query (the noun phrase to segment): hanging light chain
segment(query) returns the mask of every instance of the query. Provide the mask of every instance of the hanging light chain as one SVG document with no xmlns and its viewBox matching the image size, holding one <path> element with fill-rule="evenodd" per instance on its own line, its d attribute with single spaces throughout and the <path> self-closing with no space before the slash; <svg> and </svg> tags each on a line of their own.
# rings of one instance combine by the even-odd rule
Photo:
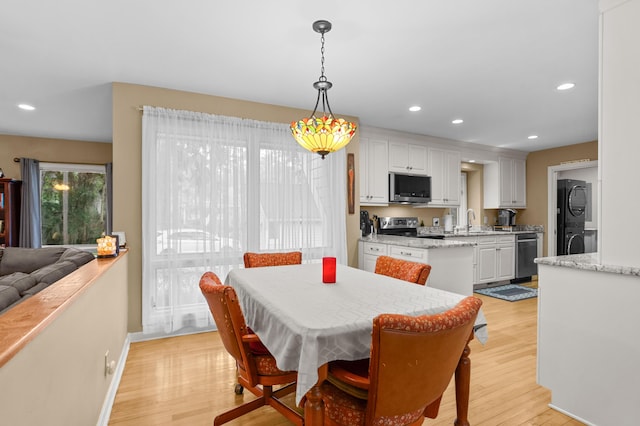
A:
<svg viewBox="0 0 640 426">
<path fill-rule="evenodd" d="M 324 74 L 325 70 L 324 65 L 325 60 L 324 56 L 325 48 L 325 43 L 324 30 L 321 34 L 321 75 L 319 79 L 321 81 L 326 81 L 327 79 Z"/>
</svg>

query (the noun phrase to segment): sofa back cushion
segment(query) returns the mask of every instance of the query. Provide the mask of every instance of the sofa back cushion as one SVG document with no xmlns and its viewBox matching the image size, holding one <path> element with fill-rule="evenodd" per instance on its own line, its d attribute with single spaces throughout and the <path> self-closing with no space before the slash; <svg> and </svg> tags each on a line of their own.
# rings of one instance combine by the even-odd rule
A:
<svg viewBox="0 0 640 426">
<path fill-rule="evenodd" d="M 16 288 L 22 297 L 26 292 L 37 284 L 36 278 L 28 274 L 20 272 L 16 272 L 14 273 L 0 277 L 0 286 L 10 286 Z"/>
<path fill-rule="evenodd" d="M 91 253 L 87 251 L 76 248 L 68 248 L 62 255 L 60 258 L 60 261 L 69 261 L 74 263 L 78 267 L 79 267 L 95 259 L 95 256 Z"/>
<path fill-rule="evenodd" d="M 44 266 L 55 263 L 67 249 L 66 247 L 23 248 L 15 247 L 6 247 L 0 261 L 0 276 L 11 274 L 15 272 L 22 272 L 28 274 Z"/>
<path fill-rule="evenodd" d="M 36 280 L 37 283 L 43 283 L 52 284 L 65 276 L 76 270 L 77 266 L 72 262 L 64 260 L 66 261 L 60 261 L 43 267 L 29 274 Z"/>
<path fill-rule="evenodd" d="M 13 287 L 0 285 L 0 311 L 8 307 L 19 300 L 20 300 L 20 296 L 18 291 Z"/>
</svg>

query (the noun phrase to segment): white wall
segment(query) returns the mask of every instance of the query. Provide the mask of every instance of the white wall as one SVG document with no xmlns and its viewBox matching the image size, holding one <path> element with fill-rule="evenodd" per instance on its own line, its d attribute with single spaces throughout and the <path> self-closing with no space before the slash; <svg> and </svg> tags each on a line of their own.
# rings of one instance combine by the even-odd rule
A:
<svg viewBox="0 0 640 426">
<path fill-rule="evenodd" d="M 110 360 L 118 360 L 126 342 L 127 330 L 127 255 L 121 255 L 111 267 L 86 287 L 74 294 L 72 302 L 59 308 L 63 311 L 40 330 L 36 337 L 0 368 L 0 424 L 18 426 L 48 425 L 53 426 L 84 426 L 97 424 L 114 375 L 105 375 L 105 354 L 108 349 Z M 79 270 L 63 278 L 72 287 L 77 287 L 74 276 Z M 86 270 L 95 266 L 93 262 L 82 267 Z M 49 292 L 51 300 L 56 300 L 55 293 Z"/>
<path fill-rule="evenodd" d="M 640 267 L 640 259 L 637 243 L 640 239 L 640 227 L 633 224 L 633 219 L 640 210 L 640 197 L 636 196 L 638 192 L 637 185 L 640 180 L 640 168 L 638 162 L 640 151 L 639 135 L 640 99 L 640 37 L 640 0 L 601 0 L 601 45 L 599 155 L 601 210 L 599 231 L 599 250 L 602 263 L 607 264 Z"/>
</svg>

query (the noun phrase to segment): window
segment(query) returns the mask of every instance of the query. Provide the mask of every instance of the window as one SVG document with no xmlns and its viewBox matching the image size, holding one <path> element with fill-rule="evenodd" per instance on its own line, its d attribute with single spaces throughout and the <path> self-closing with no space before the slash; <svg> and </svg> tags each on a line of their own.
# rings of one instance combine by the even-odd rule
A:
<svg viewBox="0 0 640 426">
<path fill-rule="evenodd" d="M 41 217 L 42 245 L 95 245 L 97 240 L 105 231 L 105 225 L 107 216 L 106 181 L 105 166 L 98 165 L 65 164 L 55 163 L 40 163 Z"/>
<path fill-rule="evenodd" d="M 205 329 L 211 325 L 211 316 L 197 284 L 204 271 L 214 271 L 223 281 L 231 269 L 243 267 L 243 253 L 247 251 L 303 251 L 304 262 L 319 262 L 323 255 L 331 255 L 346 263 L 346 153 L 338 152 L 324 159 L 301 148 L 293 139 L 288 125 L 193 112 L 144 107 L 142 155 L 142 257 L 143 261 L 142 320 L 144 334 L 168 335 Z"/>
</svg>

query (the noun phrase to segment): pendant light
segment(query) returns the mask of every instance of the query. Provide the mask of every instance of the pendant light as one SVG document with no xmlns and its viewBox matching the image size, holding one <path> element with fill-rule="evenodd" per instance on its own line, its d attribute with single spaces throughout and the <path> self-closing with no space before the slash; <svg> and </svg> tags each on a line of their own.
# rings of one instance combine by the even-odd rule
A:
<svg viewBox="0 0 640 426">
<path fill-rule="evenodd" d="M 311 117 L 292 122 L 290 128 L 295 139 L 301 146 L 308 150 L 320 154 L 323 160 L 327 154 L 334 152 L 346 146 L 354 135 L 357 127 L 355 123 L 349 122 L 341 118 L 335 118 L 330 108 L 327 92 L 332 86 L 324 74 L 324 34 L 331 30 L 331 23 L 325 20 L 318 20 L 312 24 L 313 30 L 321 34 L 321 74 L 318 80 L 312 86 L 318 91 L 317 100 Z M 322 117 L 316 117 L 316 112 L 321 101 L 322 105 Z"/>
</svg>

